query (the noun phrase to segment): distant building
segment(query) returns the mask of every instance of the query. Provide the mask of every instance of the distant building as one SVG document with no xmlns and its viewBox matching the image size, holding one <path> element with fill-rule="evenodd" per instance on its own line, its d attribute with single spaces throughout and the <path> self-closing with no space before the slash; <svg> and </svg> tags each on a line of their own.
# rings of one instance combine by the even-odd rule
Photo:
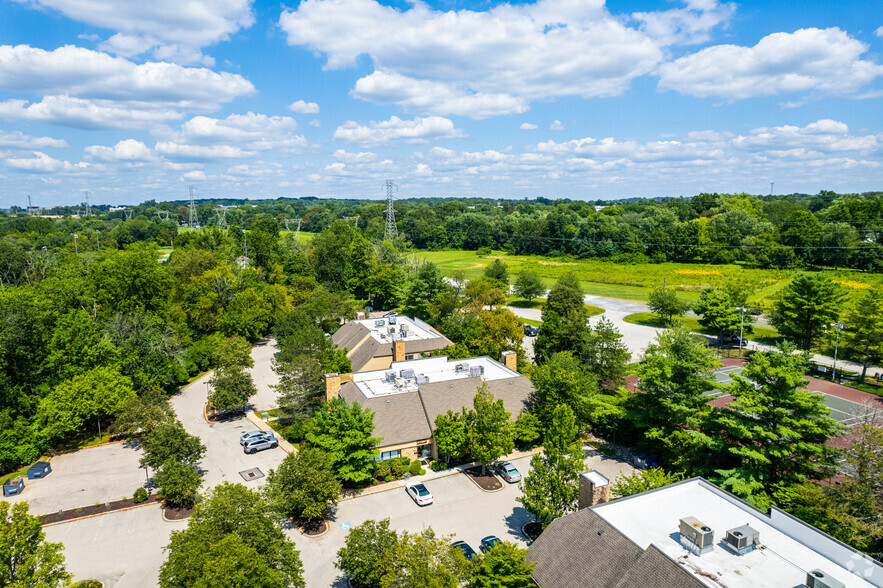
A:
<svg viewBox="0 0 883 588">
<path fill-rule="evenodd" d="M 435 418 L 450 411 L 459 412 L 465 407 L 471 408 L 473 399 L 481 382 L 487 382 L 490 390 L 497 399 L 502 399 L 505 408 L 513 420 L 525 410 L 534 392 L 533 384 L 516 370 L 516 353 L 503 352 L 500 363 L 484 356 L 460 360 L 449 360 L 444 356 L 408 361 L 394 362 L 386 369 L 347 374 L 325 374 L 326 399 L 342 398 L 351 403 L 355 402 L 374 412 L 374 436 L 382 438 L 378 449 L 381 460 L 403 456 L 411 458 L 432 456 L 438 458 L 433 436 Z"/>
<path fill-rule="evenodd" d="M 532 576 L 540 588 L 628 588 L 642 586 L 658 588 L 802 588 L 870 588 L 883 586 L 883 565 L 774 506 L 768 515 L 702 478 L 693 478 L 673 485 L 590 507 L 553 521 L 529 548 L 527 560 L 537 563 Z"/>
<path fill-rule="evenodd" d="M 385 318 L 356 320 L 345 323 L 331 338 L 338 348 L 348 348 L 347 356 L 350 360 L 354 372 L 377 370 L 389 368 L 392 362 L 418 359 L 421 354 L 440 349 L 452 345 L 451 341 L 424 321 L 414 318 L 399 316 Z"/>
</svg>

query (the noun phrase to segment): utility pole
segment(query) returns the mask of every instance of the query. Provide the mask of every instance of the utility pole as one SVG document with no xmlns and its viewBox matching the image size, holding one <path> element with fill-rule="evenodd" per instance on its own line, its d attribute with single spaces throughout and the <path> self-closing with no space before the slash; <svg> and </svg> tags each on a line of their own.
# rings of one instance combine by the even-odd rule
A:
<svg viewBox="0 0 883 588">
<path fill-rule="evenodd" d="M 97 248 L 100 252 L 100 243 L 99 230 L 97 229 L 95 229 L 96 234 Z"/>
<path fill-rule="evenodd" d="M 398 234 L 395 215 L 393 191 L 396 186 L 392 180 L 388 179 L 385 184 L 386 186 L 387 197 L 386 224 L 384 239 L 390 241 L 397 239 Z"/>
<path fill-rule="evenodd" d="M 74 237 L 75 245 L 75 252 L 78 256 L 78 234 L 74 234 L 73 237 Z"/>
<path fill-rule="evenodd" d="M 830 325 L 836 329 L 836 333 L 835 350 L 834 359 L 832 371 L 832 381 L 836 382 L 836 366 L 837 358 L 839 343 L 839 336 L 840 332 L 844 327 L 844 325 L 840 323 L 834 323 Z"/>
<path fill-rule="evenodd" d="M 745 307 L 741 307 L 737 308 L 741 311 L 740 320 L 740 324 L 739 347 L 739 358 L 742 358 L 743 335 L 744 321 L 744 313 L 746 309 Z"/>
<path fill-rule="evenodd" d="M 91 215 L 90 203 L 91 193 L 90 191 L 86 190 L 84 194 L 85 198 L 85 215 L 87 216 Z"/>
<path fill-rule="evenodd" d="M 189 220 L 188 225 L 190 229 L 199 229 L 199 223 L 196 211 L 194 199 L 194 186 L 188 186 L 189 194 Z"/>
<path fill-rule="evenodd" d="M 770 182 L 770 196 L 774 195 L 773 194 L 774 182 Z"/>
</svg>

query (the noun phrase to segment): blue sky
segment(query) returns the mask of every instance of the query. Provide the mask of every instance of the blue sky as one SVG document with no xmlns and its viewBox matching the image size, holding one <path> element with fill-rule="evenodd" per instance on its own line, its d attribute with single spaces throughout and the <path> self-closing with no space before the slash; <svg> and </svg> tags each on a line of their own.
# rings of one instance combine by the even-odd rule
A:
<svg viewBox="0 0 883 588">
<path fill-rule="evenodd" d="M 288 4 L 245 0 L 0 0 L 0 207 L 25 204 L 29 193 L 39 205 L 79 204 L 88 189 L 93 202 L 119 204 L 182 198 L 192 184 L 200 197 L 384 197 L 383 180 L 396 179 L 400 196 L 568 197 L 581 199 L 690 195 L 703 191 L 767 193 L 773 181 L 776 193 L 883 190 L 883 15 L 877 1 L 777 2 L 543 0 L 527 2 L 316 0 Z"/>
</svg>

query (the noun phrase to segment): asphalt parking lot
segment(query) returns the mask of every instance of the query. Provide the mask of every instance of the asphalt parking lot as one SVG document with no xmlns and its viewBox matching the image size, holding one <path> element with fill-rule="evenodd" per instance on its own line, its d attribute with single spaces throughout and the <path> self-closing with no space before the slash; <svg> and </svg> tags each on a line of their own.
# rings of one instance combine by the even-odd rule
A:
<svg viewBox="0 0 883 588">
<path fill-rule="evenodd" d="M 9 502 L 28 501 L 30 514 L 44 514 L 132 497 L 136 489 L 146 485 L 145 471 L 138 463 L 142 453 L 139 444 L 131 442 L 103 445 L 53 457 L 50 462 L 53 471 L 44 479 L 25 480 L 25 488 L 22 494 L 6 498 Z"/>
<path fill-rule="evenodd" d="M 131 510 L 45 527 L 44 532 L 48 541 L 64 543 L 67 569 L 75 575 L 75 580 L 94 579 L 101 580 L 106 588 L 151 588 L 157 585 L 158 571 L 165 559 L 163 549 L 168 543 L 172 531 L 186 528 L 187 522 L 168 522 L 163 520 L 159 506 L 152 505 Z"/>
<path fill-rule="evenodd" d="M 279 383 L 279 378 L 272 368 L 272 358 L 279 349 L 274 338 L 260 341 L 253 346 L 251 356 L 254 361 L 254 366 L 248 369 L 257 388 L 257 394 L 250 400 L 254 410 L 259 413 L 277 406 L 277 391 L 271 387 Z"/>
</svg>

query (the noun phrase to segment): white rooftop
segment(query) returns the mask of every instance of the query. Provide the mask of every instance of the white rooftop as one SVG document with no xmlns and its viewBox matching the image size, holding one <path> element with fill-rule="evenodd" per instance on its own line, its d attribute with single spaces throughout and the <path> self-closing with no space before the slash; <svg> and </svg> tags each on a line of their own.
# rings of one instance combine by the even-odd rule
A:
<svg viewBox="0 0 883 588">
<path fill-rule="evenodd" d="M 413 341 L 440 338 L 438 334 L 433 332 L 428 324 L 419 319 L 400 316 L 387 318 L 361 319 L 353 321 L 367 328 L 375 340 L 384 343 L 388 343 L 394 340 L 403 341 Z"/>
<path fill-rule="evenodd" d="M 695 478 L 671 486 L 595 506 L 594 511 L 643 549 L 653 544 L 708 586 L 734 588 L 794 588 L 803 586 L 809 571 L 819 569 L 850 588 L 867 588 L 883 586 L 883 566 L 779 509 L 773 508 L 770 515 L 761 512 L 704 480 Z M 692 553 L 681 545 L 678 531 L 679 519 L 693 517 L 714 531 L 714 550 L 701 556 Z M 759 548 L 738 556 L 722 544 L 727 531 L 747 524 L 759 533 Z"/>
<path fill-rule="evenodd" d="M 440 356 L 407 361 L 393 362 L 388 369 L 354 373 L 353 380 L 365 396 L 369 398 L 416 391 L 420 384 L 452 381 L 460 379 L 477 378 L 490 381 L 524 376 L 485 356 L 459 360 L 450 360 L 445 356 Z"/>
</svg>

